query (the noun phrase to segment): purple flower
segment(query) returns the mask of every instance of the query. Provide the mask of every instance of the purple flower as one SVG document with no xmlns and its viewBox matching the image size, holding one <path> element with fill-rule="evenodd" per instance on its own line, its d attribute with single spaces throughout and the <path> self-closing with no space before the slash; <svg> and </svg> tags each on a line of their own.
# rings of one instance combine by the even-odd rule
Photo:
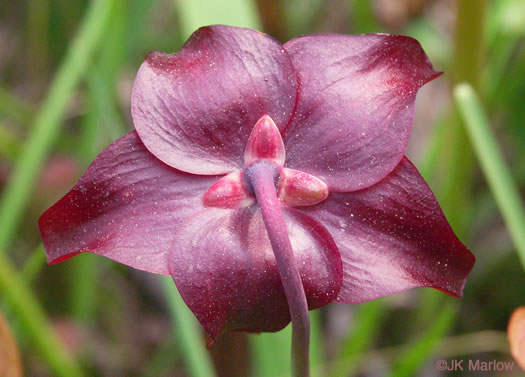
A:
<svg viewBox="0 0 525 377">
<path fill-rule="evenodd" d="M 440 75 L 432 66 L 417 41 L 407 37 L 384 35 L 310 35 L 294 39 L 284 45 L 257 31 L 223 26 L 199 28 L 177 54 L 150 53 L 138 72 L 132 95 L 132 112 L 135 129 L 102 151 L 73 189 L 40 218 L 40 227 L 49 263 L 56 263 L 88 250 L 141 270 L 172 276 L 184 300 L 213 338 L 228 330 L 276 331 L 288 324 L 295 294 L 285 291 L 289 280 L 300 277 L 309 310 L 334 302 L 358 303 L 415 287 L 432 287 L 459 297 L 475 258 L 456 238 L 430 190 L 414 166 L 404 156 L 413 122 L 415 94 L 420 87 Z"/>
</svg>

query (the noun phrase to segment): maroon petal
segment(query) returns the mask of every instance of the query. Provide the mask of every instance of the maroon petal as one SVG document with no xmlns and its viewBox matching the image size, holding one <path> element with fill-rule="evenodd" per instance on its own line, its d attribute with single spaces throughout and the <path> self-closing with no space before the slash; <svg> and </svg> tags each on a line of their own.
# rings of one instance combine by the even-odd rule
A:
<svg viewBox="0 0 525 377">
<path fill-rule="evenodd" d="M 166 163 L 183 171 L 200 174 L 223 174 L 242 168 L 244 151 L 248 137 L 256 122 L 264 115 L 269 115 L 275 122 L 280 130 L 284 129 L 290 118 L 295 105 L 297 88 L 295 70 L 283 47 L 276 41 L 264 34 L 253 30 L 218 25 L 199 29 L 193 34 L 180 52 L 173 54 L 154 52 L 149 54 L 139 70 L 134 86 L 132 97 L 132 112 L 134 123 L 142 141 L 153 154 Z"/>
<path fill-rule="evenodd" d="M 284 45 L 297 70 L 300 88 L 296 114 L 283 136 L 286 148 L 288 167 L 309 173 L 325 181 L 332 191 L 347 192 L 365 188 L 379 181 L 392 171 L 404 155 L 413 123 L 415 94 L 422 85 L 440 75 L 432 66 L 418 42 L 410 37 L 383 35 L 327 35 L 306 36 L 292 40 Z"/>
<path fill-rule="evenodd" d="M 203 208 L 201 196 L 219 177 L 205 177 L 186 174 L 165 165 L 148 152 L 138 137 L 137 133 L 133 131 L 118 140 L 105 149 L 92 164 L 70 192 L 42 215 L 39 222 L 41 234 L 49 263 L 56 263 L 82 252 L 88 251 L 94 252 L 135 268 L 156 273 L 168 274 L 167 252 L 178 228 L 185 219 Z"/>
<path fill-rule="evenodd" d="M 186 222 L 179 231 L 173 244 L 169 259 L 170 272 L 184 300 L 213 339 L 226 330 L 263 331 L 279 331 L 290 321 L 289 310 L 277 267 L 260 211 L 256 205 L 249 208 L 235 210 L 209 209 L 196 215 Z M 342 273 L 341 261 L 336 247 L 330 235 L 324 227 L 311 218 L 293 209 L 286 209 L 284 215 L 291 242 L 303 282 L 310 310 L 334 301 L 339 291 Z"/>
<path fill-rule="evenodd" d="M 474 264 L 474 257 L 455 236 L 432 193 L 413 165 L 405 157 L 392 173 L 379 183 L 365 190 L 349 193 L 331 193 L 329 198 L 318 206 L 302 208 L 302 211 L 319 220 L 330 232 L 337 244 L 343 263 L 343 284 L 337 300 L 343 303 L 357 303 L 388 295 L 414 287 L 433 287 L 454 296 L 461 296 L 466 279 Z"/>
</svg>

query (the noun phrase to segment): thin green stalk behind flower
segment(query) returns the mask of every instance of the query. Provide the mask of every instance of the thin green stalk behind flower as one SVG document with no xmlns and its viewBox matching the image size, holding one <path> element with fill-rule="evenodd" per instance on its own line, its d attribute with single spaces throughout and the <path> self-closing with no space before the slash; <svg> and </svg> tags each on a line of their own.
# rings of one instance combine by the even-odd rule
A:
<svg viewBox="0 0 525 377">
<path fill-rule="evenodd" d="M 525 216 L 523 203 L 518 190 L 513 181 L 512 176 L 504 161 L 494 136 L 491 130 L 489 122 L 481 104 L 472 86 L 462 83 L 455 87 L 454 96 L 459 110 L 465 122 L 469 136 L 482 169 L 514 243 L 523 266 L 525 269 Z"/>
<path fill-rule="evenodd" d="M 72 96 L 73 90 L 87 67 L 108 23 L 114 0 L 92 1 L 89 8 L 77 34 L 70 47 L 63 62 L 56 75 L 45 99 L 36 117 L 31 133 L 9 182 L 3 193 L 0 204 L 0 250 L 6 249 L 15 230 L 21 219 L 21 215 L 31 196 L 31 191 L 36 180 L 61 126 L 61 119 Z"/>
<path fill-rule="evenodd" d="M 166 277 L 160 277 L 168 303 L 179 344 L 180 353 L 184 356 L 188 370 L 193 377 L 214 377 L 215 373 L 207 350 L 205 349 L 202 335 L 197 323 L 188 309 L 170 278 Z"/>
<path fill-rule="evenodd" d="M 399 357 L 397 359 L 392 369 L 392 377 L 403 377 L 416 375 L 417 370 L 421 368 L 426 360 L 435 352 L 444 336 L 451 327 L 454 322 L 457 313 L 458 307 L 454 302 L 446 302 L 434 317 L 432 322 L 421 336 L 411 343 L 410 348 Z"/>
<path fill-rule="evenodd" d="M 357 309 L 354 330 L 344 341 L 340 348 L 338 356 L 333 362 L 334 368 L 330 375 L 332 377 L 347 377 L 354 376 L 357 372 L 365 352 L 369 349 L 373 342 L 375 336 L 379 331 L 386 313 L 385 301 L 380 299 L 361 304 Z"/>
<path fill-rule="evenodd" d="M 83 124 L 83 132 L 79 149 L 81 159 L 86 166 L 93 160 L 104 145 L 124 134 L 126 130 L 117 108 L 115 98 L 115 91 L 118 70 L 125 61 L 125 20 L 128 2 L 124 0 L 114 0 L 114 4 L 111 14 L 111 22 L 107 29 L 109 35 L 101 44 L 100 53 L 85 74 L 86 78 L 89 97 L 89 111 Z M 71 307 L 74 318 L 87 323 L 93 320 L 97 309 L 97 299 L 96 286 L 92 282 L 97 279 L 99 271 L 96 260 L 85 256 L 74 261 L 71 271 Z M 104 133 L 110 137 L 104 138 Z"/>
<path fill-rule="evenodd" d="M 448 142 L 444 146 L 441 156 L 448 156 L 447 175 L 444 192 L 444 211 L 456 232 L 462 237 L 468 233 L 468 216 L 471 205 L 471 196 L 473 176 L 473 159 L 472 148 L 470 144 L 463 125 L 459 117 L 455 114 L 448 130 Z M 457 0 L 457 19 L 456 24 L 452 79 L 454 83 L 466 81 L 477 88 L 480 86 L 484 46 L 485 0 L 474 1 L 466 0 Z"/>
<path fill-rule="evenodd" d="M 255 334 L 250 338 L 254 355 L 255 373 L 256 377 L 266 377 L 285 376 L 289 375 L 289 368 L 291 336 L 292 335 L 291 326 L 288 326 L 280 332 Z M 319 311 L 310 311 L 310 318 L 311 335 L 310 344 L 310 359 L 312 368 L 316 368 L 316 373 L 311 372 L 313 376 L 325 376 L 326 372 L 324 362 L 324 353 L 323 330 L 321 321 L 322 313 Z"/>
<path fill-rule="evenodd" d="M 29 285 L 35 278 L 42 268 L 46 263 L 46 256 L 41 242 L 30 254 L 25 263 L 23 267 L 19 273 L 20 278 L 24 280 L 25 283 Z"/>
<path fill-rule="evenodd" d="M 216 1 L 202 0 L 180 1 L 174 1 L 177 12 L 180 16 L 179 18 L 182 30 L 184 34 L 183 39 L 187 38 L 198 28 L 206 25 L 217 24 L 253 28 L 260 28 L 260 23 L 254 2 L 250 0 L 226 0 Z"/>
<path fill-rule="evenodd" d="M 60 120 L 71 98 L 71 94 L 82 73 L 87 66 L 90 58 L 105 28 L 113 2 L 109 0 L 93 2 L 67 55 L 36 118 L 31 134 L 11 179 L 4 191 L 0 205 L 0 253 L 7 246 L 30 196 L 33 184 L 58 132 L 61 124 Z M 22 325 L 33 341 L 38 352 L 56 374 L 62 376 L 80 376 L 81 372 L 65 353 L 63 347 L 48 323 L 45 315 L 30 290 L 18 276 L 9 263 L 8 259 L 2 256 L 0 260 L 0 289 Z"/>
</svg>

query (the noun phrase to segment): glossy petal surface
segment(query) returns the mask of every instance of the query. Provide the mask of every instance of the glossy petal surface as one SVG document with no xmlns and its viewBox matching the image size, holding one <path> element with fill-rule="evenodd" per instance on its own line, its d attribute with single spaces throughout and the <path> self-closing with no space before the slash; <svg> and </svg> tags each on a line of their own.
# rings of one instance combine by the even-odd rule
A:
<svg viewBox="0 0 525 377">
<path fill-rule="evenodd" d="M 131 132 L 113 143 L 100 154 L 70 192 L 42 215 L 39 224 L 49 263 L 56 263 L 84 251 L 94 252 L 135 268 L 156 273 L 168 274 L 167 253 L 178 228 L 185 219 L 203 208 L 201 196 L 218 177 L 195 176 L 180 172 L 164 164 L 149 153 L 139 139 L 136 132 Z"/>
<path fill-rule="evenodd" d="M 430 190 L 413 165 L 405 157 L 394 171 L 382 181 L 370 188 L 352 193 L 331 193 L 326 201 L 317 206 L 301 208 L 303 211 L 322 223 L 327 228 L 337 244 L 343 263 L 343 284 L 337 300 L 342 303 L 357 303 L 388 295 L 414 287 L 433 287 L 455 296 L 461 296 L 464 284 L 474 262 L 474 257 L 456 238 Z"/>
<path fill-rule="evenodd" d="M 224 174 L 243 167 L 244 150 L 248 137 L 257 121 L 264 115 L 270 115 L 280 130 L 284 129 L 292 114 L 296 100 L 296 72 L 282 45 L 268 36 L 253 30 L 222 26 L 212 26 L 199 29 L 193 34 L 179 53 L 172 54 L 157 52 L 150 53 L 138 72 L 132 95 L 132 113 L 135 126 L 143 142 L 154 155 L 169 165 L 187 172 L 199 174 Z"/>
<path fill-rule="evenodd" d="M 173 245 L 169 260 L 170 272 L 184 300 L 210 335 L 215 337 L 228 330 L 265 331 L 276 331 L 281 329 L 290 321 L 289 310 L 274 256 L 262 218 L 259 207 L 253 207 L 237 210 L 209 209 L 198 214 L 187 221 L 179 231 Z M 330 235 L 321 224 L 299 212 L 292 209 L 285 209 L 284 214 L 292 245 L 303 282 L 310 310 L 322 306 L 334 300 L 339 291 L 342 273 L 341 261 L 336 247 Z"/>
<path fill-rule="evenodd" d="M 433 68 L 418 42 L 408 37 L 381 35 L 326 35 L 303 36 L 284 44 L 296 68 L 300 87 L 297 109 L 292 122 L 283 134 L 287 155 L 287 167 L 307 172 L 323 180 L 332 191 L 347 192 L 369 187 L 383 178 L 394 169 L 405 153 L 413 122 L 415 94 L 421 86 L 439 75 Z"/>
</svg>

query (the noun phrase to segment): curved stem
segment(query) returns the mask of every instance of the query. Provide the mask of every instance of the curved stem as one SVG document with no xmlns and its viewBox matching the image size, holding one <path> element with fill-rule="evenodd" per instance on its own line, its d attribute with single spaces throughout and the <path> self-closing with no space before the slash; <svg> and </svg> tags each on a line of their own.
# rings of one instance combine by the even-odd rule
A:
<svg viewBox="0 0 525 377">
<path fill-rule="evenodd" d="M 247 180 L 252 186 L 262 213 L 263 218 L 277 263 L 282 282 L 288 302 L 292 324 L 292 368 L 294 377 L 309 377 L 309 336 L 310 332 L 308 306 L 299 271 L 296 265 L 291 244 L 278 200 L 274 180 L 275 166 L 263 162 L 254 164 L 247 169 L 246 174 Z"/>
</svg>

